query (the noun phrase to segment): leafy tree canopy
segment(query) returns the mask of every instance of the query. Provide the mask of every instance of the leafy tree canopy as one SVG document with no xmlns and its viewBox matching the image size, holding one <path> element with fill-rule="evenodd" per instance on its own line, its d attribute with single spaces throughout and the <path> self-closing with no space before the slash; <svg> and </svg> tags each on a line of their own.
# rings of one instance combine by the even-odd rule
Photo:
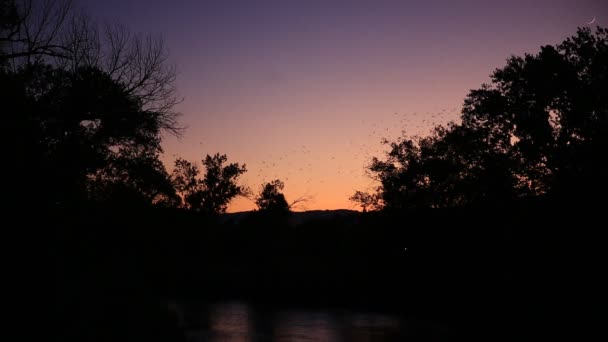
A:
<svg viewBox="0 0 608 342">
<path fill-rule="evenodd" d="M 199 178 L 200 171 L 197 166 L 185 160 L 181 159 L 176 159 L 172 179 L 175 187 L 183 199 L 182 206 L 208 214 L 218 214 L 225 213 L 228 205 L 232 199 L 238 196 L 245 196 L 249 194 L 249 189 L 237 183 L 239 177 L 247 171 L 246 166 L 235 163 L 226 164 L 228 159 L 226 155 L 218 153 L 212 156 L 208 154 L 202 161 L 205 171 L 203 178 Z"/>
<path fill-rule="evenodd" d="M 287 201 L 284 195 L 281 191 L 283 190 L 285 186 L 283 182 L 277 179 L 262 185 L 260 193 L 256 196 L 255 202 L 257 206 L 259 211 L 281 214 L 279 213 L 286 213 L 290 211 L 290 206 Z"/>
<path fill-rule="evenodd" d="M 437 127 L 430 136 L 422 138 L 402 138 L 388 144 L 389 150 L 383 159 L 373 158 L 368 168 L 369 174 L 380 183 L 375 194 L 359 193 L 352 197 L 353 201 L 369 206 L 371 196 L 376 196 L 386 209 L 397 209 L 407 207 L 440 207 L 505 204 L 517 199 L 544 196 L 563 198 L 591 199 L 608 189 L 605 175 L 607 170 L 602 157 L 608 149 L 608 39 L 608 29 L 598 27 L 594 34 L 587 27 L 557 46 L 544 46 L 538 54 L 509 58 L 505 67 L 496 70 L 491 77 L 491 83 L 471 91 L 465 99 L 460 122 Z"/>
<path fill-rule="evenodd" d="M 102 31 L 85 15 L 73 10 L 70 1 L 54 0 L 42 2 L 28 0 L 20 1 L 5 0 L 0 2 L 0 84 L 9 132 L 9 140 L 16 144 L 10 156 L 18 166 L 19 182 L 14 182 L 15 192 L 32 195 L 37 192 L 40 202 L 53 205 L 73 204 L 86 200 L 110 202 L 130 198 L 137 203 L 173 203 L 178 200 L 167 173 L 159 158 L 161 152 L 161 131 L 179 133 L 173 106 L 176 102 L 173 69 L 167 65 L 166 52 L 159 40 L 131 35 L 122 27 L 107 27 Z"/>
</svg>

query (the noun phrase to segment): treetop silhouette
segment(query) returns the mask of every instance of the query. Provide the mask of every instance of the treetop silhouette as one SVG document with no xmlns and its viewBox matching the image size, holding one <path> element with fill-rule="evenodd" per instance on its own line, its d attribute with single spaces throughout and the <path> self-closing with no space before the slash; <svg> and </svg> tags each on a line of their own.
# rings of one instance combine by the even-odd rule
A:
<svg viewBox="0 0 608 342">
<path fill-rule="evenodd" d="M 260 211 L 277 213 L 277 214 L 289 212 L 290 211 L 290 207 L 284 195 L 281 191 L 283 190 L 285 186 L 283 182 L 277 179 L 262 185 L 260 192 L 257 196 L 255 200 L 256 205 Z"/>
<path fill-rule="evenodd" d="M 183 206 L 207 214 L 220 214 L 225 212 L 230 201 L 238 196 L 247 196 L 250 192 L 248 188 L 237 184 L 238 178 L 247 171 L 246 166 L 235 163 L 226 164 L 228 159 L 226 155 L 218 153 L 212 156 L 208 154 L 202 161 L 205 171 L 203 178 L 199 178 L 200 171 L 197 166 L 183 159 L 179 158 L 175 161 L 175 167 L 172 174 L 172 178 L 175 188 L 179 193 L 183 199 Z"/>
<path fill-rule="evenodd" d="M 85 200 L 109 202 L 127 198 L 147 204 L 175 202 L 177 196 L 171 185 L 168 174 L 160 161 L 162 130 L 178 134 L 181 128 L 177 124 L 178 113 L 172 110 L 177 101 L 174 85 L 174 68 L 168 64 L 167 55 L 161 41 L 130 34 L 125 28 L 108 26 L 102 32 L 89 17 L 74 10 L 70 1 L 14 1 L 6 0 L 1 2 L 0 51 L 0 88 L 6 96 L 5 104 L 10 125 L 9 139 L 17 143 L 13 158 L 18 163 L 20 177 L 24 179 L 27 189 L 19 189 L 21 193 L 39 193 L 41 202 L 53 205 L 75 204 Z"/>
<path fill-rule="evenodd" d="M 384 159 L 373 158 L 367 170 L 379 183 L 375 194 L 356 193 L 351 199 L 368 208 L 375 195 L 387 210 L 411 207 L 438 207 L 500 205 L 519 199 L 545 196 L 590 200 L 608 189 L 605 175 L 607 170 L 602 157 L 608 149 L 608 59 L 608 30 L 599 26 L 593 34 L 589 28 L 579 29 L 576 35 L 555 46 L 544 46 L 538 54 L 509 58 L 505 67 L 496 70 L 491 77 L 492 82 L 470 92 L 465 100 L 461 115 L 461 122 L 438 126 L 430 136 L 422 138 L 403 137 L 393 142 L 386 142 L 390 147 Z"/>
</svg>

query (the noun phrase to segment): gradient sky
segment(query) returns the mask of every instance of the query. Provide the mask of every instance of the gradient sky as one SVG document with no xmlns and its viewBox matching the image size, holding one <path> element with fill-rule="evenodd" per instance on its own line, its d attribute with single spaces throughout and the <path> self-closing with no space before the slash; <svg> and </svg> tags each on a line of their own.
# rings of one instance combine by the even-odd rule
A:
<svg viewBox="0 0 608 342">
<path fill-rule="evenodd" d="M 489 73 L 504 65 L 507 56 L 538 52 L 540 45 L 559 43 L 596 16 L 595 25 L 608 26 L 608 0 L 407 1 L 257 0 L 178 1 L 174 0 L 76 0 L 99 21 L 119 21 L 135 32 L 161 34 L 179 71 L 177 86 L 184 100 L 177 108 L 183 115 L 180 122 L 188 128 L 181 139 L 165 135 L 163 160 L 170 171 L 176 156 L 199 162 L 205 154 L 226 153 L 230 161 L 247 164 L 248 171 L 242 178 L 242 183 L 257 191 L 263 182 L 278 178 L 286 182 L 285 195 L 289 201 L 304 195 L 312 197 L 300 210 L 358 208 L 347 199 L 357 190 L 370 190 L 375 184 L 363 174 L 371 156 L 381 156 L 381 138 L 395 139 L 404 132 L 408 135 L 426 135 L 433 125 L 457 119 L 464 98 L 469 90 L 489 81 Z M 229 211 L 251 210 L 256 206 L 251 200 L 239 199 L 231 203 Z"/>
</svg>

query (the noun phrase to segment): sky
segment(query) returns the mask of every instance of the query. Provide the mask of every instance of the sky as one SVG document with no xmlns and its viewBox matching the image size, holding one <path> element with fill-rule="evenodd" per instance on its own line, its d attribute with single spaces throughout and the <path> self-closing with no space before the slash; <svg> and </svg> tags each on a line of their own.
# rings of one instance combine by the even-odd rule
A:
<svg viewBox="0 0 608 342">
<path fill-rule="evenodd" d="M 241 0 L 194 1 L 160 0 L 75 0 L 99 22 L 120 22 L 134 32 L 162 35 L 178 74 L 176 85 L 183 100 L 176 108 L 181 114 L 180 123 L 187 128 L 181 137 L 163 135 L 164 161 L 170 172 L 177 156 L 199 163 L 206 154 L 225 153 L 230 162 L 245 163 L 248 170 L 239 181 L 257 192 L 263 183 L 278 178 L 285 183 L 284 194 L 289 202 L 302 197 L 309 199 L 295 210 L 337 209 L 359 209 L 347 199 L 357 190 L 371 191 L 376 185 L 364 172 L 373 156 L 381 157 L 385 148 L 381 143 L 382 138 L 394 140 L 401 136 L 427 135 L 433 126 L 457 119 L 464 99 L 469 91 L 489 82 L 492 71 L 503 66 L 509 56 L 538 52 L 541 45 L 558 44 L 584 26 L 608 26 L 608 1 L 600 0 L 407 1 L 359 0 Z M 231 202 L 228 211 L 235 212 L 255 209 L 251 199 L 240 198 Z"/>
</svg>

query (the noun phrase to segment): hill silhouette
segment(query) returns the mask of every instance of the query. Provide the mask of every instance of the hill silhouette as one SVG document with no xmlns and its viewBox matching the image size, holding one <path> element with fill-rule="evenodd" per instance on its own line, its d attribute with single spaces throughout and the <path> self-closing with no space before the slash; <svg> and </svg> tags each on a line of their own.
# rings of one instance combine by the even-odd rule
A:
<svg viewBox="0 0 608 342">
<path fill-rule="evenodd" d="M 354 222 L 360 215 L 360 212 L 354 210 L 342 209 L 338 209 L 334 210 L 314 210 L 295 212 L 290 212 L 287 221 L 289 226 L 298 226 L 311 223 L 312 222 L 318 221 L 341 220 Z M 245 211 L 243 212 L 227 213 L 222 215 L 218 222 L 229 225 L 237 225 L 256 215 L 256 211 Z"/>
</svg>

